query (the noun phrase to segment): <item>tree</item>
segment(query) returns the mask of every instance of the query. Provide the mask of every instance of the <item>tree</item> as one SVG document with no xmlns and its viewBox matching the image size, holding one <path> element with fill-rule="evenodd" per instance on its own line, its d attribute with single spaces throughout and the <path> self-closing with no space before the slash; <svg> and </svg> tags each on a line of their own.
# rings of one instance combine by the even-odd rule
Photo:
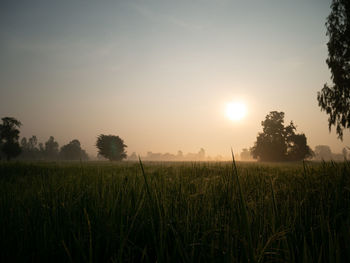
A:
<svg viewBox="0 0 350 263">
<path fill-rule="evenodd" d="M 198 160 L 204 160 L 205 158 L 205 150 L 202 148 L 201 148 L 198 153 Z"/>
<path fill-rule="evenodd" d="M 350 0 L 333 0 L 331 6 L 331 12 L 327 19 L 326 25 L 329 38 L 328 47 L 328 57 L 326 61 L 331 72 L 331 78 L 334 84 L 330 86 L 326 83 L 317 97 L 319 106 L 321 107 L 321 111 L 325 111 L 330 116 L 328 117 L 329 131 L 334 124 L 339 139 L 343 140 L 343 130 L 349 128 L 350 128 Z"/>
<path fill-rule="evenodd" d="M 20 131 L 17 129 L 21 127 L 21 122 L 11 117 L 6 117 L 2 118 L 2 124 L 0 124 L 0 151 L 6 158 L 8 160 L 17 156 L 21 153 L 21 149 L 18 140 Z"/>
<path fill-rule="evenodd" d="M 27 140 L 26 136 L 25 138 L 24 136 L 21 140 L 20 146 L 21 144 L 21 154 L 18 158 L 25 159 L 33 160 L 41 158 L 40 157 L 40 152 L 38 146 L 37 148 L 38 141 L 36 136 L 33 136 Z"/>
<path fill-rule="evenodd" d="M 252 160 L 252 158 L 250 150 L 246 149 L 248 148 L 243 148 L 241 153 L 240 154 L 240 159 L 243 161 L 247 161 Z"/>
<path fill-rule="evenodd" d="M 331 160 L 332 158 L 332 153 L 331 148 L 327 145 L 317 145 L 315 148 L 315 158 L 318 160 Z"/>
<path fill-rule="evenodd" d="M 289 141 L 288 147 L 287 156 L 289 160 L 294 161 L 302 160 L 308 157 L 310 157 L 314 155 L 313 151 L 310 148 L 307 144 L 307 139 L 305 135 L 306 134 L 293 134 L 288 137 L 288 143 Z"/>
<path fill-rule="evenodd" d="M 98 154 L 110 160 L 111 161 L 120 161 L 125 158 L 127 157 L 127 155 L 125 151 L 125 147 L 127 147 L 127 145 L 125 145 L 123 140 L 118 136 L 110 135 L 106 135 L 100 134 L 97 139 L 96 146 L 98 149 Z"/>
<path fill-rule="evenodd" d="M 284 112 L 271 111 L 266 117 L 265 120 L 261 123 L 263 127 L 263 132 L 258 134 L 256 144 L 250 149 L 253 158 L 258 159 L 261 161 L 295 161 L 302 160 L 312 155 L 312 151 L 307 144 L 307 140 L 305 134 L 296 134 L 295 132 L 296 128 L 292 121 L 288 126 L 284 126 Z"/>
<path fill-rule="evenodd" d="M 346 148 L 343 148 L 342 151 L 342 155 L 343 153 L 344 160 L 348 160 L 347 159 L 348 152 Z"/>
<path fill-rule="evenodd" d="M 44 154 L 44 158 L 50 160 L 54 160 L 58 159 L 59 153 L 59 145 L 55 140 L 53 136 L 50 136 L 47 142 L 45 142 Z"/>
<path fill-rule="evenodd" d="M 138 159 L 138 158 L 135 152 L 133 152 L 128 158 L 128 160 L 133 161 L 137 161 Z"/>
<path fill-rule="evenodd" d="M 66 160 L 88 160 L 88 156 L 86 152 L 81 147 L 80 141 L 76 139 L 74 140 L 73 140 L 69 143 L 61 147 L 60 154 L 61 159 Z"/>
</svg>

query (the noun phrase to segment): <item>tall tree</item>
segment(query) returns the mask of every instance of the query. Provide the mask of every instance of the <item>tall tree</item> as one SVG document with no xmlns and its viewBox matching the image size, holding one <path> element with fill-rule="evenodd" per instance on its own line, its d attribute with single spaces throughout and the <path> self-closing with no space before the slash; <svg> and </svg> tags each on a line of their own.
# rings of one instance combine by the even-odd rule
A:
<svg viewBox="0 0 350 263">
<path fill-rule="evenodd" d="M 295 134 L 296 129 L 292 121 L 288 126 L 284 126 L 284 112 L 271 111 L 261 123 L 263 127 L 263 132 L 258 134 L 256 143 L 251 149 L 251 153 L 254 158 L 263 161 L 295 161 L 302 160 L 312 155 L 312 151 L 307 144 L 307 140 L 304 134 Z"/>
<path fill-rule="evenodd" d="M 22 138 L 20 143 L 21 147 L 21 154 L 18 158 L 32 160 L 41 158 L 40 157 L 40 152 L 38 147 L 37 146 L 38 140 L 37 142 L 37 137 L 33 135 L 33 136 L 28 139 L 25 137 Z"/>
<path fill-rule="evenodd" d="M 333 0 L 331 6 L 331 12 L 327 19 L 326 25 L 329 38 L 328 45 L 328 57 L 326 61 L 331 72 L 331 78 L 333 82 L 333 85 L 324 84 L 323 88 L 320 93 L 319 91 L 317 96 L 319 107 L 329 115 L 328 121 L 329 129 L 334 125 L 339 139 L 343 140 L 343 130 L 349 128 L 350 128 L 350 0 Z"/>
<path fill-rule="evenodd" d="M 128 145 L 125 145 L 123 140 L 118 136 L 110 135 L 104 135 L 102 134 L 98 136 L 97 140 L 96 145 L 98 149 L 98 154 L 110 160 L 111 161 L 120 161 L 125 158 L 127 157 L 125 150 L 126 146 Z"/>
<path fill-rule="evenodd" d="M 20 132 L 18 128 L 20 128 L 21 124 L 21 122 L 11 117 L 5 117 L 3 118 L 2 119 L 2 124 L 0 124 L 0 150 L 7 160 L 9 160 L 19 155 L 21 151 L 21 149 L 18 141 Z"/>
<path fill-rule="evenodd" d="M 251 150 L 253 157 L 258 159 L 262 161 L 284 161 L 286 156 L 287 149 L 286 138 L 286 129 L 284 126 L 284 112 L 271 111 L 266 117 L 265 120 L 261 122 L 263 128 L 263 132 L 258 134 L 257 140 L 254 146 Z M 288 130 L 293 130 L 294 126 L 291 122 L 290 127 L 287 127 Z"/>
<path fill-rule="evenodd" d="M 55 140 L 53 136 L 50 136 L 47 142 L 45 142 L 44 157 L 46 159 L 50 160 L 54 160 L 58 159 L 59 153 L 59 145 Z"/>
</svg>

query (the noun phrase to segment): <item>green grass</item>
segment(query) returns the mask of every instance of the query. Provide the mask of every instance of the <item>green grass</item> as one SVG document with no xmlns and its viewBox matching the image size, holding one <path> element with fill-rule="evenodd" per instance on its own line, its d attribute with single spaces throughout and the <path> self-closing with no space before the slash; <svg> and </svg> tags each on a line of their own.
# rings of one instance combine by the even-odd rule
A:
<svg viewBox="0 0 350 263">
<path fill-rule="evenodd" d="M 248 163 L 222 163 L 11 163 L 0 163 L 0 262 L 39 262 L 220 262 L 350 262 L 350 163 L 249 164 Z"/>
</svg>

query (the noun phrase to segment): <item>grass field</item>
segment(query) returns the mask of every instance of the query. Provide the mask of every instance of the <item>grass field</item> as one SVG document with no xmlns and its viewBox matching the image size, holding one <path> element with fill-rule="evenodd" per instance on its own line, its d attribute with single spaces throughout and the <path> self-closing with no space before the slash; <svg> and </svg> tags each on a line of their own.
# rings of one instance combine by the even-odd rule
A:
<svg viewBox="0 0 350 263">
<path fill-rule="evenodd" d="M 0 236 L 1 262 L 153 262 L 350 262 L 350 163 L 260 164 L 237 163 L 237 170 L 234 163 L 143 163 L 144 173 L 140 163 L 0 163 Z"/>
</svg>

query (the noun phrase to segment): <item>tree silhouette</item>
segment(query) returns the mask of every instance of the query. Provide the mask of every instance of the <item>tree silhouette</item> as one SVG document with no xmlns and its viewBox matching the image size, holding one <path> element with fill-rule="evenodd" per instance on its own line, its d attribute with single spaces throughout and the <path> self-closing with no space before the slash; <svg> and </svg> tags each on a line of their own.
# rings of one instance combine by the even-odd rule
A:
<svg viewBox="0 0 350 263">
<path fill-rule="evenodd" d="M 312 151 L 307 144 L 307 140 L 305 134 L 295 134 L 296 129 L 292 121 L 288 126 L 284 126 L 284 112 L 271 111 L 266 117 L 265 120 L 261 123 L 263 127 L 263 132 L 258 134 L 256 143 L 251 149 L 252 157 L 261 161 L 296 161 L 301 160 L 312 155 Z"/>
<path fill-rule="evenodd" d="M 293 134 L 288 137 L 288 144 L 287 159 L 291 161 L 296 161 L 305 159 L 305 158 L 313 156 L 314 154 L 313 152 L 307 144 L 307 139 L 305 135 L 306 134 Z"/>
<path fill-rule="evenodd" d="M 333 155 L 331 149 L 328 145 L 317 145 L 315 148 L 315 158 L 318 160 L 331 160 Z"/>
<path fill-rule="evenodd" d="M 248 148 L 243 148 L 241 153 L 240 154 L 240 159 L 243 161 L 247 161 L 252 160 L 252 156 L 250 150 L 246 149 Z"/>
<path fill-rule="evenodd" d="M 66 160 L 88 160 L 88 156 L 86 152 L 81 147 L 80 141 L 76 139 L 74 140 L 73 140 L 69 143 L 61 147 L 60 154 L 61 159 Z"/>
<path fill-rule="evenodd" d="M 137 161 L 138 159 L 138 158 L 135 152 L 133 152 L 128 158 L 128 160 L 133 161 Z"/>
<path fill-rule="evenodd" d="M 329 36 L 328 49 L 329 54 L 326 62 L 331 71 L 331 78 L 333 82 L 333 86 L 330 86 L 326 83 L 323 88 L 318 94 L 317 99 L 322 111 L 326 111 L 329 116 L 328 120 L 329 130 L 334 124 L 339 139 L 343 140 L 343 130 L 349 128 L 350 128 L 350 21 L 350 0 L 333 0 L 331 6 L 331 12 L 327 19 L 326 25 L 327 29 L 327 35 Z"/>
<path fill-rule="evenodd" d="M 21 149 L 21 154 L 18 158 L 32 160 L 41 158 L 40 157 L 40 152 L 38 146 L 37 148 L 38 141 L 36 136 L 33 136 L 27 140 L 26 136 L 22 138 L 20 143 Z"/>
<path fill-rule="evenodd" d="M 120 161 L 125 158 L 127 157 L 127 155 L 125 151 L 125 147 L 127 147 L 127 145 L 125 145 L 123 140 L 118 136 L 110 135 L 106 135 L 100 134 L 97 139 L 96 146 L 98 149 L 98 154 L 110 160 L 111 161 Z"/>
<path fill-rule="evenodd" d="M 0 124 L 0 150 L 2 153 L 6 158 L 8 160 L 17 156 L 21 153 L 21 149 L 18 140 L 20 131 L 17 129 L 21 127 L 21 122 L 11 117 L 5 117 L 3 118 L 2 119 L 2 124 Z"/>
<path fill-rule="evenodd" d="M 343 148 L 342 151 L 342 155 L 343 153 L 344 160 L 347 160 L 348 152 L 346 148 Z"/>
<path fill-rule="evenodd" d="M 51 160 L 55 160 L 58 159 L 59 153 L 59 145 L 55 140 L 53 136 L 50 136 L 47 142 L 45 142 L 44 155 L 45 159 Z"/>
</svg>

